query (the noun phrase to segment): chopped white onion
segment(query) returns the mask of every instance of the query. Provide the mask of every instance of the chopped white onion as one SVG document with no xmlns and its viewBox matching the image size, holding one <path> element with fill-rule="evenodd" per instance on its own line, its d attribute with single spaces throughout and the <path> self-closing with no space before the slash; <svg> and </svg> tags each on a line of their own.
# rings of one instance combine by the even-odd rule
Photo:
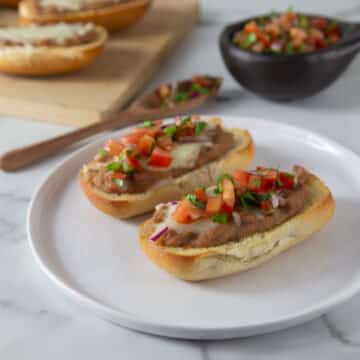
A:
<svg viewBox="0 0 360 360">
<path fill-rule="evenodd" d="M 210 186 L 212 187 L 208 187 L 205 192 L 207 193 L 205 194 L 209 197 L 215 196 L 216 195 L 214 191 L 216 188 L 216 186 Z"/>
<path fill-rule="evenodd" d="M 278 208 L 279 204 L 279 196 L 275 194 L 272 193 L 271 196 L 271 200 L 272 206 L 274 209 Z"/>
<path fill-rule="evenodd" d="M 239 213 L 235 212 L 232 213 L 232 214 L 234 221 L 237 226 L 241 226 L 242 223 L 241 218 Z"/>
</svg>

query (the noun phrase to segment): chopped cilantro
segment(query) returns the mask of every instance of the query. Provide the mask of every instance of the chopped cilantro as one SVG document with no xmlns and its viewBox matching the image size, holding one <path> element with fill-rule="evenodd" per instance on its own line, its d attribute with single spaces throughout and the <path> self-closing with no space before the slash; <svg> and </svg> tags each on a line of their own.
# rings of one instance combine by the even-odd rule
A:
<svg viewBox="0 0 360 360">
<path fill-rule="evenodd" d="M 163 130 L 165 134 L 172 137 L 176 134 L 177 130 L 177 128 L 175 124 L 168 126 Z"/>
<path fill-rule="evenodd" d="M 219 176 L 217 179 L 216 183 L 217 185 L 221 185 L 224 179 L 226 178 L 230 180 L 231 182 L 235 182 L 234 181 L 231 175 L 227 173 L 224 174 Z"/>
<path fill-rule="evenodd" d="M 217 186 L 214 190 L 214 194 L 221 194 L 223 191 L 223 189 L 219 186 Z"/>
<path fill-rule="evenodd" d="M 122 169 L 122 163 L 120 162 L 112 162 L 107 165 L 107 170 L 116 172 L 117 171 L 123 170 Z"/>
<path fill-rule="evenodd" d="M 198 199 L 195 194 L 187 194 L 185 197 L 185 199 L 197 207 L 201 208 L 205 208 L 205 204 Z"/>
<path fill-rule="evenodd" d="M 240 201 L 240 205 L 245 209 L 253 208 L 257 206 L 259 202 L 255 195 L 248 191 L 242 194 L 238 194 L 238 197 Z"/>
<path fill-rule="evenodd" d="M 145 128 L 150 128 L 154 126 L 154 122 L 150 120 L 147 120 L 143 122 L 142 127 Z"/>
<path fill-rule="evenodd" d="M 281 174 L 289 178 L 294 178 L 294 174 L 287 172 L 281 172 Z"/>
<path fill-rule="evenodd" d="M 261 185 L 261 179 L 260 178 L 256 178 L 252 181 L 254 181 L 254 184 L 256 188 L 259 188 Z"/>
<path fill-rule="evenodd" d="M 240 47 L 247 48 L 256 43 L 257 39 L 257 35 L 253 33 L 250 33 L 242 42 Z"/>
<path fill-rule="evenodd" d="M 286 52 L 289 56 L 290 55 L 294 54 L 294 44 L 291 42 L 289 42 L 286 47 Z"/>
<path fill-rule="evenodd" d="M 336 20 L 332 20 L 329 24 L 327 28 L 328 33 L 329 32 L 333 30 L 338 26 L 338 22 Z"/>
<path fill-rule="evenodd" d="M 102 148 L 100 149 L 99 149 L 97 153 L 100 157 L 104 158 L 108 156 L 109 154 L 110 153 L 106 150 Z"/>
<path fill-rule="evenodd" d="M 218 214 L 211 216 L 211 220 L 214 222 L 222 224 L 226 224 L 228 221 L 228 215 L 223 213 L 219 213 L 221 214 Z"/>
<path fill-rule="evenodd" d="M 299 23 L 300 27 L 301 27 L 306 30 L 308 29 L 309 25 L 309 23 L 307 17 L 304 15 L 300 14 L 299 17 Z"/>
<path fill-rule="evenodd" d="M 201 121 L 196 123 L 195 132 L 196 135 L 200 135 L 202 133 L 206 126 L 206 122 Z"/>
<path fill-rule="evenodd" d="M 186 101 L 189 99 L 189 95 L 186 92 L 178 90 L 175 95 L 174 98 L 175 103 L 178 103 Z"/>
<path fill-rule="evenodd" d="M 191 90 L 195 91 L 200 94 L 203 95 L 208 95 L 210 91 L 208 88 L 203 87 L 199 84 L 197 83 L 193 83 L 191 87 Z"/>
<path fill-rule="evenodd" d="M 257 197 L 258 197 L 260 201 L 270 200 L 271 196 L 271 193 L 267 193 L 263 194 L 258 194 Z"/>
<path fill-rule="evenodd" d="M 123 187 L 124 183 L 124 180 L 122 179 L 118 179 L 116 178 L 112 180 L 113 183 L 120 188 Z"/>
</svg>

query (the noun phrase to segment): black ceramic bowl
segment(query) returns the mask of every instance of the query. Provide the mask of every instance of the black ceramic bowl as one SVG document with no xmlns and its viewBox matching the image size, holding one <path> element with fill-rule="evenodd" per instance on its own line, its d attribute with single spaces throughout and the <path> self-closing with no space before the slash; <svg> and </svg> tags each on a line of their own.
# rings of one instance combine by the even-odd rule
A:
<svg viewBox="0 0 360 360">
<path fill-rule="evenodd" d="M 326 88 L 336 80 L 346 69 L 360 48 L 360 24 L 343 22 L 337 19 L 327 18 L 338 21 L 342 32 L 342 38 L 336 45 L 309 53 L 296 55 L 274 54 L 263 54 L 236 47 L 231 41 L 234 32 L 243 28 L 246 23 L 255 18 L 253 17 L 230 25 L 225 28 L 220 36 L 219 43 L 222 56 L 227 68 L 234 78 L 245 88 L 262 97 L 278 101 L 289 101 L 311 96 Z M 319 16 L 311 14 L 304 14 L 308 16 Z"/>
</svg>

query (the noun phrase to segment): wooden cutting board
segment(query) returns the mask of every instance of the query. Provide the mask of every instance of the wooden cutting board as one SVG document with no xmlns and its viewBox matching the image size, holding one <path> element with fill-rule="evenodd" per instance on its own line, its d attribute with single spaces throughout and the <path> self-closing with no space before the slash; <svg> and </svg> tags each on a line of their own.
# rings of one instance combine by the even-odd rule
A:
<svg viewBox="0 0 360 360">
<path fill-rule="evenodd" d="M 6 114 L 28 119 L 46 121 L 81 126 L 100 120 L 105 112 L 116 112 L 126 105 L 143 87 L 160 66 L 166 55 L 173 46 L 190 31 L 197 20 L 199 15 L 199 7 L 198 0 L 154 0 L 152 7 L 141 22 L 124 32 L 112 36 L 102 54 L 95 63 L 80 72 L 63 76 L 36 78 L 28 78 L 0 75 L 0 112 Z M 0 24 L 13 23 L 17 20 L 15 13 L 2 11 L 0 17 Z"/>
</svg>

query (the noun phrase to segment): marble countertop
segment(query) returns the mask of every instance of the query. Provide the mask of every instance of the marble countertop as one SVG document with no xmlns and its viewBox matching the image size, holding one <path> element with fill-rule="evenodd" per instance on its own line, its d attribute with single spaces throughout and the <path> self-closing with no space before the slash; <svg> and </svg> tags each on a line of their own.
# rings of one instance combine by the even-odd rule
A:
<svg viewBox="0 0 360 360">
<path fill-rule="evenodd" d="M 96 318 L 65 299 L 40 271 L 31 256 L 26 237 L 25 224 L 26 211 L 33 190 L 55 165 L 70 153 L 72 149 L 24 171 L 13 174 L 0 173 L 0 358 L 9 360 L 18 359 L 135 359 L 149 357 L 159 359 L 314 359 L 360 359 L 360 294 L 321 318 L 291 329 L 263 336 L 225 341 L 180 341 L 142 334 L 125 329 Z M 202 110 L 203 113 L 234 114 L 270 119 L 296 125 L 317 131 L 347 146 L 360 155 L 360 124 L 359 120 L 360 58 L 356 59 L 339 81 L 326 91 L 312 98 L 294 103 L 281 104 L 273 103 L 260 99 L 240 89 L 229 76 L 222 64 L 216 42 L 209 39 L 217 39 L 220 30 L 225 22 L 274 8 L 287 8 L 288 0 L 267 1 L 203 0 L 202 20 L 191 35 L 184 41 L 163 66 L 151 85 L 156 85 L 166 80 L 186 77 L 198 71 L 219 74 L 225 77 L 223 93 L 228 102 L 213 104 Z M 67 131 L 65 127 L 25 121 L 2 116 L 0 122 L 0 151 L 52 136 Z M 330 14 L 353 19 L 360 19 L 360 7 L 357 0 L 328 1 L 303 0 L 297 9 Z"/>
</svg>

